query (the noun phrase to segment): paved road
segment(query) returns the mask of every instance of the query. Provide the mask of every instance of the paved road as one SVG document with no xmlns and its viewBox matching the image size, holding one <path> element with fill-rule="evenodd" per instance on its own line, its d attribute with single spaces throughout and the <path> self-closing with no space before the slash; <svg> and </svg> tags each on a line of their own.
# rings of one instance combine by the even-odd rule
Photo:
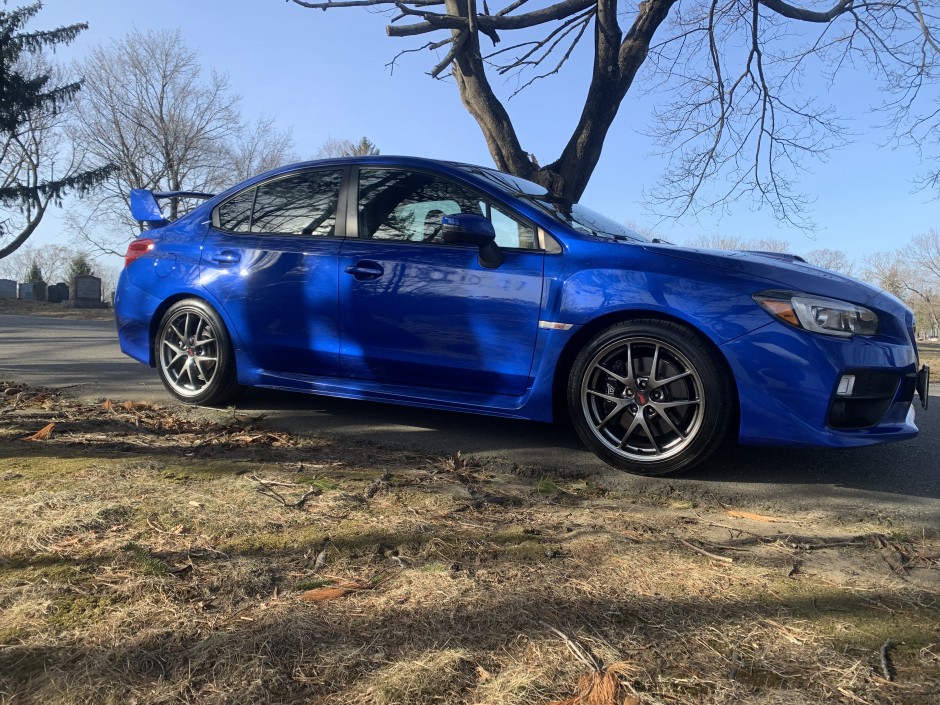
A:
<svg viewBox="0 0 940 705">
<path fill-rule="evenodd" d="M 351 440 L 404 446 L 441 454 L 458 451 L 503 459 L 521 469 L 587 477 L 603 485 L 628 492 L 696 500 L 757 505 L 808 515 L 824 513 L 884 522 L 896 516 L 937 527 L 940 523 L 940 397 L 933 395 L 931 412 L 917 411 L 921 435 L 913 441 L 870 448 L 837 451 L 752 448 L 732 448 L 681 478 L 644 479 L 612 471 L 580 447 L 574 432 L 565 427 L 295 394 L 252 391 L 238 401 L 241 409 L 267 412 L 269 423 L 281 428 L 343 437 Z M 119 352 L 113 322 L 0 315 L 0 379 L 67 388 L 70 392 L 88 398 L 154 400 L 170 404 L 154 371 L 127 358 Z"/>
</svg>

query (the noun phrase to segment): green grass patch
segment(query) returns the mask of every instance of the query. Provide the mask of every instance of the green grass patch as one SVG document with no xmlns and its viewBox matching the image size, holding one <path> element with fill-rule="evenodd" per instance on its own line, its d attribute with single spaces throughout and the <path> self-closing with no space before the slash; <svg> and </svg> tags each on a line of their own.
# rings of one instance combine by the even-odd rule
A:
<svg viewBox="0 0 940 705">
<path fill-rule="evenodd" d="M 332 491 L 340 488 L 340 484 L 332 479 L 324 477 L 308 477 L 302 476 L 295 481 L 300 484 L 304 484 L 321 490 L 322 491 Z"/>
<path fill-rule="evenodd" d="M 104 620 L 113 607 L 113 600 L 107 595 L 91 595 L 69 594 L 53 600 L 50 611 L 45 617 L 45 621 L 50 627 L 59 631 L 67 631 L 86 628 L 90 627 Z"/>
<path fill-rule="evenodd" d="M 124 550 L 141 571 L 145 575 L 158 577 L 166 575 L 168 571 L 167 565 L 160 559 L 152 554 L 145 548 L 135 543 L 131 542 L 123 546 Z"/>
</svg>

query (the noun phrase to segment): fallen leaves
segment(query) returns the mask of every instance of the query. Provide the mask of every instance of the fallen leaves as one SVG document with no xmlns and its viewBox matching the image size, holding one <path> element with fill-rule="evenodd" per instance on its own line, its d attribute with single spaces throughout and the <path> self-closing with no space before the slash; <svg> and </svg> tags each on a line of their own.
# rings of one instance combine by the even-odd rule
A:
<svg viewBox="0 0 940 705">
<path fill-rule="evenodd" d="M 298 595 L 298 599 L 305 602 L 323 602 L 337 599 L 357 591 L 368 590 L 375 587 L 375 583 L 367 583 L 343 580 L 337 585 L 323 586 L 304 591 Z"/>
<path fill-rule="evenodd" d="M 50 422 L 40 430 L 33 434 L 22 439 L 28 441 L 42 441 L 51 438 L 54 429 L 57 423 L 53 422 Z"/>
<path fill-rule="evenodd" d="M 172 446 L 181 449 L 213 451 L 245 448 L 256 449 L 296 447 L 297 443 L 289 434 L 265 429 L 257 425 L 258 418 L 235 413 L 229 421 L 218 422 L 147 401 L 119 401 L 108 398 L 91 403 L 62 396 L 52 390 L 0 382 L 0 415 L 15 419 L 47 422 L 52 417 L 55 425 L 49 423 L 37 433 L 21 436 L 20 440 L 47 441 L 65 445 L 118 445 L 145 448 Z"/>
</svg>

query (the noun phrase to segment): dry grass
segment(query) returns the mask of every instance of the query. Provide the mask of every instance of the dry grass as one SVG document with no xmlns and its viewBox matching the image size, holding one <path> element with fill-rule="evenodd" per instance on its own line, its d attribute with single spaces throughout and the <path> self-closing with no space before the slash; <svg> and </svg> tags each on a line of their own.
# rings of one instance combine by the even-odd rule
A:
<svg viewBox="0 0 940 705">
<path fill-rule="evenodd" d="M 0 701 L 12 703 L 306 703 L 531 705 L 559 701 L 588 703 L 585 687 L 603 681 L 610 702 L 666 703 L 927 703 L 940 697 L 939 539 L 935 533 L 868 524 L 846 527 L 764 516 L 744 507 L 638 503 L 574 479 L 518 477 L 463 457 L 440 458 L 275 433 L 231 412 L 200 416 L 143 404 L 80 405 L 47 391 L 0 383 Z M 577 660 L 553 627 L 603 662 L 607 680 Z M 338 588 L 331 599 L 301 599 L 323 587 Z M 46 440 L 22 441 L 51 422 L 56 424 Z M 888 674 L 879 653 L 887 640 Z"/>
<path fill-rule="evenodd" d="M 920 342 L 918 345 L 918 352 L 922 363 L 929 366 L 933 375 L 940 374 L 940 343 Z M 934 376 L 935 382 L 938 378 Z"/>
<path fill-rule="evenodd" d="M 114 320 L 114 311 L 108 308 L 100 309 L 83 309 L 71 308 L 67 303 L 55 304 L 45 302 L 23 301 L 12 299 L 0 299 L 0 314 L 25 315 L 60 318 L 94 320 Z"/>
</svg>

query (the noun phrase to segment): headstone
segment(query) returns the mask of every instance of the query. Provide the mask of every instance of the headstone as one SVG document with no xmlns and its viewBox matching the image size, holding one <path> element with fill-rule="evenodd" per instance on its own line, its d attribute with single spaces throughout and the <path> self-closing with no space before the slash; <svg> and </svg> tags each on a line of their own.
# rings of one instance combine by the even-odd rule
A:
<svg viewBox="0 0 940 705">
<path fill-rule="evenodd" d="M 4 298 L 9 299 L 17 299 L 17 284 L 15 280 L 5 279 L 0 279 L 0 299 Z"/>
<path fill-rule="evenodd" d="M 34 300 L 38 302 L 47 302 L 47 286 L 45 282 L 37 282 L 33 284 L 33 288 Z"/>
<path fill-rule="evenodd" d="M 80 275 L 73 278 L 72 287 L 70 300 L 75 308 L 102 308 L 107 306 L 101 301 L 101 280 L 98 276 Z"/>
<path fill-rule="evenodd" d="M 56 290 L 57 288 L 59 302 L 68 302 L 70 299 L 70 289 L 68 285 L 64 282 L 60 282 L 55 285 Z"/>
<path fill-rule="evenodd" d="M 33 287 L 33 283 L 19 283 L 18 286 L 17 298 L 23 301 L 34 301 Z"/>
<path fill-rule="evenodd" d="M 83 275 L 78 275 L 73 280 L 73 287 L 72 300 L 87 302 L 101 302 L 101 279 L 95 276 Z"/>
</svg>

